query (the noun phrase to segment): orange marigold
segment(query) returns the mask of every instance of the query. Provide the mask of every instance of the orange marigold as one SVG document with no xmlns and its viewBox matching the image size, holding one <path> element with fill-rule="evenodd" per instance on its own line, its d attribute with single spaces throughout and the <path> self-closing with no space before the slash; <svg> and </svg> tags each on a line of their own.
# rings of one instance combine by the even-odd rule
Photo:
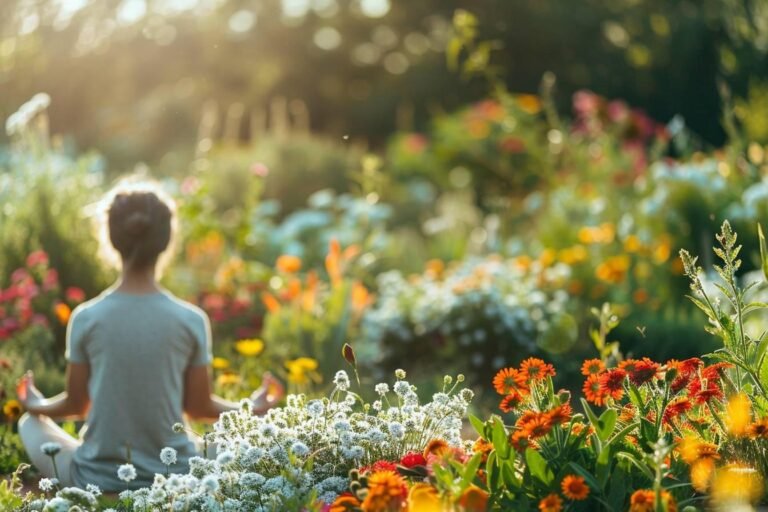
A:
<svg viewBox="0 0 768 512">
<path fill-rule="evenodd" d="M 602 360 L 598 359 L 588 359 L 590 360 L 585 360 L 581 368 L 581 372 L 583 376 L 597 375 L 605 370 L 605 366 Z"/>
<path fill-rule="evenodd" d="M 297 272 L 301 269 L 302 263 L 301 259 L 299 257 L 292 255 L 282 255 L 277 258 L 276 264 L 276 268 L 281 272 L 286 273 L 293 273 Z"/>
<path fill-rule="evenodd" d="M 521 363 L 519 373 L 524 377 L 527 382 L 542 380 L 548 376 L 552 377 L 555 376 L 555 371 L 553 366 L 544 362 L 544 361 L 538 358 L 528 358 Z"/>
<path fill-rule="evenodd" d="M 587 401 L 595 405 L 600 406 L 604 405 L 606 401 L 606 395 L 602 390 L 600 384 L 600 375 L 592 374 L 587 377 L 583 386 L 583 392 Z"/>
<path fill-rule="evenodd" d="M 557 494 L 553 493 L 540 500 L 538 507 L 540 512 L 560 512 L 562 509 L 562 500 Z"/>
<path fill-rule="evenodd" d="M 402 509 L 407 501 L 408 491 L 406 483 L 403 477 L 392 471 L 380 471 L 368 476 L 368 492 L 361 505 L 363 512 L 398 512 Z"/>
<path fill-rule="evenodd" d="M 590 490 L 588 486 L 587 486 L 583 477 L 575 475 L 566 475 L 561 482 L 561 489 L 564 496 L 572 500 L 584 500 L 588 497 Z"/>
<path fill-rule="evenodd" d="M 493 380 L 494 389 L 501 395 L 507 395 L 515 391 L 525 396 L 529 390 L 524 377 L 515 368 L 503 368 L 495 376 Z"/>
</svg>

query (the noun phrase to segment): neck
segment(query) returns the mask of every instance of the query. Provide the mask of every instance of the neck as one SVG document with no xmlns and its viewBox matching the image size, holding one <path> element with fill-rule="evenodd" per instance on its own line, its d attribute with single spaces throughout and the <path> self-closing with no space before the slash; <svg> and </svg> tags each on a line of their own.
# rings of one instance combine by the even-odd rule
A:
<svg viewBox="0 0 768 512">
<path fill-rule="evenodd" d="M 150 293 L 158 291 L 159 287 L 155 275 L 155 269 L 153 265 L 142 269 L 134 269 L 124 265 L 121 275 L 117 285 L 117 290 L 129 293 Z"/>
</svg>

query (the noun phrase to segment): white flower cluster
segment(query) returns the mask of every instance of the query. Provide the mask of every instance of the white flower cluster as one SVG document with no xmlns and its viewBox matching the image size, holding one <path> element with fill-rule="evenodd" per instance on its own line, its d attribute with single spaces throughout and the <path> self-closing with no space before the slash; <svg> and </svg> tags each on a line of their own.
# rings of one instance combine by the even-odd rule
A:
<svg viewBox="0 0 768 512">
<path fill-rule="evenodd" d="M 511 352 L 518 352 L 521 348 L 530 350 L 535 348 L 538 336 L 549 329 L 551 318 L 565 311 L 568 294 L 558 289 L 570 276 L 570 268 L 563 264 L 542 268 L 533 263 L 531 269 L 524 271 L 511 260 L 486 259 L 477 261 L 469 261 L 439 277 L 426 274 L 415 282 L 396 270 L 381 274 L 378 279 L 378 296 L 376 304 L 366 312 L 363 321 L 363 335 L 370 343 L 359 344 L 377 347 L 376 353 L 396 357 L 404 350 L 413 350 L 407 345 L 399 345 L 397 341 L 407 344 L 425 340 L 425 336 L 435 340 L 439 338 L 454 340 L 461 347 L 484 348 L 472 352 L 471 362 L 477 366 L 488 364 L 487 358 L 494 355 L 504 361 Z M 503 342 L 501 348 L 494 345 L 498 339 Z M 435 346 L 445 346 L 437 341 Z"/>
<path fill-rule="evenodd" d="M 74 487 L 66 487 L 58 491 L 54 497 L 50 499 L 41 498 L 31 501 L 25 510 L 37 512 L 51 512 L 94 511 L 98 509 L 98 501 L 97 496 L 102 492 L 95 486 L 89 486 L 90 490 L 84 490 Z M 46 482 L 45 487 L 48 487 L 48 482 Z"/>
<path fill-rule="evenodd" d="M 156 476 L 151 488 L 123 492 L 121 498 L 132 501 L 134 511 L 171 510 L 240 511 L 299 510 L 314 496 L 328 504 L 349 487 L 348 471 L 382 460 L 398 462 L 407 452 L 421 452 L 432 439 L 441 439 L 456 447 L 462 445 L 460 430 L 472 393 L 466 389 L 435 394 L 431 402 L 421 404 L 413 386 L 399 378 L 389 393 L 389 386 L 382 384 L 376 386 L 379 408 L 374 408 L 362 403 L 359 397 L 348 390 L 348 376 L 340 372 L 336 374 L 337 386 L 327 399 L 309 399 L 303 395 L 288 395 L 286 407 L 272 409 L 263 416 L 253 416 L 246 401 L 240 410 L 223 414 L 215 425 L 212 440 L 219 447 L 216 460 L 194 457 L 189 461 L 190 471 L 185 475 Z"/>
</svg>

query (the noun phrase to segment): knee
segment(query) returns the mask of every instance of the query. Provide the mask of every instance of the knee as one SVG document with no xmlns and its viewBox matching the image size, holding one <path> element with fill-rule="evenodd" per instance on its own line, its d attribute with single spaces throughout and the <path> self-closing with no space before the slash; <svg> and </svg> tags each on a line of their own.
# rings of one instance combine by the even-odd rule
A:
<svg viewBox="0 0 768 512">
<path fill-rule="evenodd" d="M 39 416 L 28 413 L 30 412 L 25 412 L 20 418 L 17 423 L 18 433 L 23 443 L 26 445 L 31 433 L 36 430 L 42 423 L 42 418 Z"/>
</svg>

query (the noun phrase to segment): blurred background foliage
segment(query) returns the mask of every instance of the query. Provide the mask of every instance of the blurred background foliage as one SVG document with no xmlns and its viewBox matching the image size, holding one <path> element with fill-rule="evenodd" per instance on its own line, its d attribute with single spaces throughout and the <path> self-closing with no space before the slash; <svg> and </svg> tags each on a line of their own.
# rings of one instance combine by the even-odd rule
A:
<svg viewBox="0 0 768 512">
<path fill-rule="evenodd" d="M 117 174 L 141 160 L 166 174 L 181 173 L 192 160 L 207 106 L 207 134 L 238 139 L 259 138 L 264 123 L 288 117 L 292 126 L 380 148 L 395 129 L 424 129 L 436 113 L 452 110 L 487 93 L 487 84 L 481 80 L 466 81 L 445 68 L 443 52 L 451 36 L 451 16 L 464 2 L 453 0 L 396 1 L 388 0 L 4 0 L 0 8 L 0 117 L 6 117 L 34 93 L 46 90 L 54 100 L 50 114 L 54 133 L 67 133 L 76 147 L 97 149 L 109 161 L 109 172 Z M 572 92 L 585 87 L 607 97 L 621 97 L 664 123 L 679 113 L 705 144 L 720 145 L 726 140 L 716 79 L 726 80 L 737 97 L 765 101 L 768 70 L 768 7 L 764 0 L 683 0 L 672 3 L 661 0 L 584 0 L 576 4 L 567 0 L 484 0 L 471 3 L 485 37 L 499 46 L 490 64 L 505 70 L 504 79 L 510 90 L 536 93 L 543 73 L 551 71 L 558 77 L 557 107 L 567 109 Z M 743 124 L 762 143 L 768 135 L 765 121 L 751 118 Z M 750 117 L 743 105 L 736 112 Z"/>
</svg>

